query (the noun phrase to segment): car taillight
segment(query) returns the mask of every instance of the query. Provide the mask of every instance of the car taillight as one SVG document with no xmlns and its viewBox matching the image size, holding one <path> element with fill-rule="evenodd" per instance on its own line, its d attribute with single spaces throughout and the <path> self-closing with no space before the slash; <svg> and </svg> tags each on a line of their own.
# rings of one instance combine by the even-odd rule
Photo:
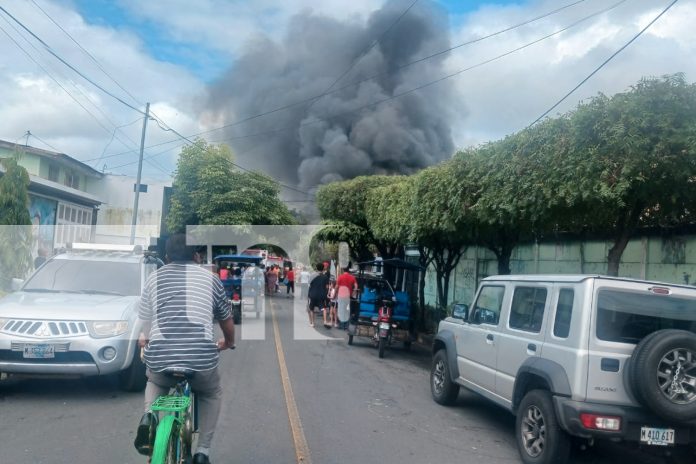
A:
<svg viewBox="0 0 696 464">
<path fill-rule="evenodd" d="M 234 293 L 232 297 L 232 300 L 235 301 L 239 301 L 240 299 L 240 297 L 238 293 Z"/>
<path fill-rule="evenodd" d="M 621 418 L 614 416 L 604 416 L 595 414 L 581 413 L 580 415 L 580 419 L 583 425 L 587 429 L 600 430 L 619 431 L 621 428 Z"/>
</svg>

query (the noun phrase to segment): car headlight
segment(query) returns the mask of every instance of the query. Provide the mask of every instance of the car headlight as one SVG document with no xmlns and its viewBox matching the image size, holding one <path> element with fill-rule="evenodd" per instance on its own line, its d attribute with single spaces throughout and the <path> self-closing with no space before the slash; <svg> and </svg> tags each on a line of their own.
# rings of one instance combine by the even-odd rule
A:
<svg viewBox="0 0 696 464">
<path fill-rule="evenodd" d="M 94 321 L 88 324 L 90 335 L 95 338 L 101 338 L 117 336 L 125 333 L 128 329 L 128 321 Z"/>
</svg>

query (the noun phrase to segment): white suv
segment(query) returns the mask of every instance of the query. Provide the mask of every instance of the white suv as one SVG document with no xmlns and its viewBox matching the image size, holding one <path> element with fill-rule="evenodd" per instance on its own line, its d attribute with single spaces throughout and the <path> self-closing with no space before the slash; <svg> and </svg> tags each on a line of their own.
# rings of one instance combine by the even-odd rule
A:
<svg viewBox="0 0 696 464">
<path fill-rule="evenodd" d="M 143 252 L 140 247 L 90 244 L 74 244 L 72 249 L 57 255 L 46 262 L 25 282 L 14 282 L 19 290 L 0 299 L 0 378 L 9 375 L 31 377 L 48 375 L 89 376 L 119 373 L 120 386 L 127 391 L 141 391 L 146 385 L 145 369 L 137 348 L 137 337 L 139 333 L 138 306 L 142 285 L 149 274 L 162 264 L 160 260 Z"/>
<path fill-rule="evenodd" d="M 528 464 L 548 464 L 566 462 L 572 436 L 590 443 L 595 439 L 635 442 L 642 446 L 671 451 L 677 446 L 694 447 L 696 443 L 696 287 L 599 276 L 520 275 L 488 277 L 481 282 L 472 306 L 457 305 L 453 316 L 442 321 L 434 341 L 431 375 L 431 390 L 434 400 L 441 404 L 454 403 L 461 385 L 508 409 L 517 416 L 515 435 L 522 461 Z"/>
</svg>

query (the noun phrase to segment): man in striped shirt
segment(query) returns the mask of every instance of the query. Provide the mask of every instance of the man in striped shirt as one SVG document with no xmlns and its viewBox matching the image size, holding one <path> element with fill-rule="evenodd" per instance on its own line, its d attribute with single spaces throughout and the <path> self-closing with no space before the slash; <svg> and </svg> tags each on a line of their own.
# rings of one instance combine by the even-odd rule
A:
<svg viewBox="0 0 696 464">
<path fill-rule="evenodd" d="M 219 350 L 234 349 L 234 327 L 230 305 L 219 277 L 192 262 L 193 250 L 187 246 L 184 234 L 177 234 L 168 239 L 166 250 L 169 263 L 152 274 L 147 281 L 142 292 L 139 315 L 144 324 L 139 344 L 144 348 L 144 358 L 147 369 L 148 382 L 145 391 L 145 414 L 138 428 L 135 445 L 141 454 L 151 454 L 156 419 L 149 411 L 150 406 L 158 396 L 166 395 L 178 380 L 166 373 L 173 371 L 194 372 L 190 384 L 198 399 L 199 428 L 200 432 L 198 445 L 193 464 L 209 464 L 209 451 L 220 411 L 222 391 L 218 370 Z M 214 335 L 214 321 L 218 322 L 225 337 L 216 341 Z"/>
</svg>

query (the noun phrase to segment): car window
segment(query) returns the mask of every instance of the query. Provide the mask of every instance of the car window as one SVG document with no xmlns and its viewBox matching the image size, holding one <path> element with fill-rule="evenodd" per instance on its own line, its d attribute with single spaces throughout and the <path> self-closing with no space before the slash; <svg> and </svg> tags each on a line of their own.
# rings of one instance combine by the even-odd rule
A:
<svg viewBox="0 0 696 464">
<path fill-rule="evenodd" d="M 572 315 L 572 311 L 574 300 L 574 289 L 560 289 L 559 296 L 555 316 L 553 332 L 553 335 L 560 338 L 567 338 L 569 334 Z"/>
<path fill-rule="evenodd" d="M 24 291 L 35 292 L 57 292 L 108 294 L 136 296 L 140 295 L 140 286 L 141 273 L 139 263 L 110 261 L 53 259 L 47 262 L 32 276 L 23 288 Z"/>
<path fill-rule="evenodd" d="M 518 287 L 514 289 L 509 321 L 509 327 L 515 329 L 522 330 L 530 332 L 539 333 L 542 325 L 547 295 L 547 289 L 542 287 Z"/>
<path fill-rule="evenodd" d="M 696 332 L 696 299 L 666 295 L 658 295 L 649 293 L 610 289 L 602 289 L 598 292 L 597 310 L 596 336 L 601 340 L 628 343 L 637 343 L 650 333 L 663 329 L 678 329 Z"/>
<path fill-rule="evenodd" d="M 471 313 L 470 322 L 476 324 L 481 324 L 498 325 L 505 288 L 501 286 L 483 286 L 474 305 L 474 309 Z"/>
</svg>

